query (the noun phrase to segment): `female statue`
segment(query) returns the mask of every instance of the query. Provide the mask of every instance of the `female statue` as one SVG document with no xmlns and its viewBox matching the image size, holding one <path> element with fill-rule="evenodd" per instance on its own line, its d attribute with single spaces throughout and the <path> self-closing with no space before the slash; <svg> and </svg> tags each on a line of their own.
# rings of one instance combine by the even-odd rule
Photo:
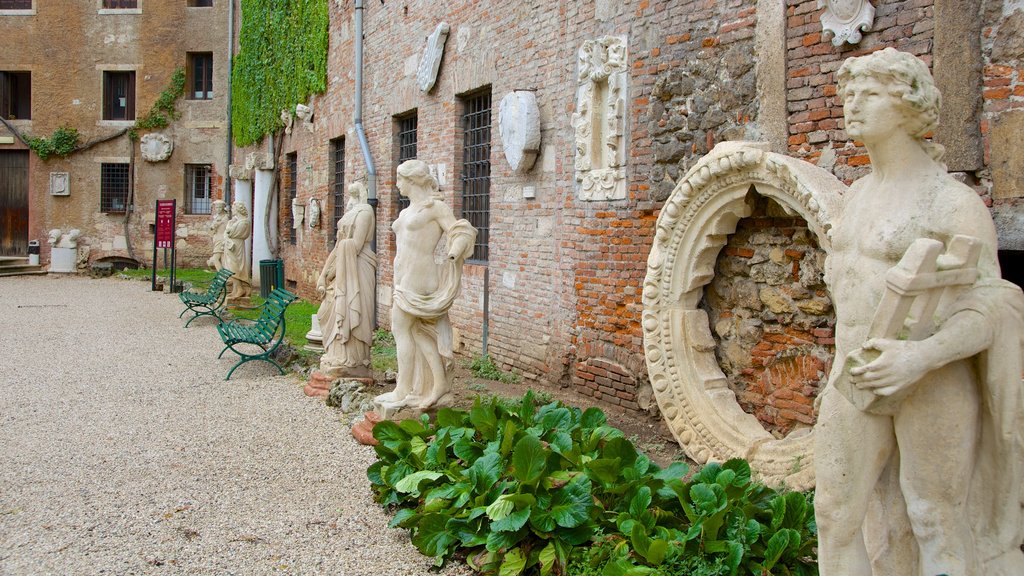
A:
<svg viewBox="0 0 1024 576">
<path fill-rule="evenodd" d="M 207 261 L 207 265 L 217 272 L 224 267 L 222 261 L 225 244 L 225 231 L 229 218 L 226 203 L 222 200 L 214 200 L 211 205 L 213 218 L 211 227 L 213 248 L 212 255 Z"/>
<path fill-rule="evenodd" d="M 245 241 L 251 235 L 251 224 L 248 211 L 242 202 L 234 202 L 232 206 L 233 215 L 225 227 L 224 242 L 224 251 L 222 257 L 222 266 L 235 274 L 228 280 L 229 292 L 227 296 L 228 300 L 236 300 L 248 297 L 251 291 L 250 265 L 245 253 Z"/>
<path fill-rule="evenodd" d="M 320 368 L 323 373 L 332 378 L 343 377 L 367 377 L 370 372 L 370 352 L 373 336 L 375 293 L 376 256 L 371 247 L 375 226 L 374 210 L 366 203 L 367 190 L 363 184 L 355 183 L 349 187 L 349 200 L 343 217 L 339 220 L 336 244 L 329 256 L 317 281 L 317 292 L 323 298 L 317 314 L 323 338 L 324 353 L 321 358 Z"/>
<path fill-rule="evenodd" d="M 453 356 L 452 328 L 448 318 L 448 311 L 460 290 L 463 261 L 472 253 L 477 232 L 467 220 L 456 220 L 451 209 L 440 199 L 437 180 L 429 173 L 427 164 L 419 160 L 408 160 L 398 167 L 397 188 L 411 203 L 401 213 L 392 225 L 398 243 L 394 263 L 394 285 L 392 315 L 392 331 L 396 342 L 398 361 L 398 376 L 395 390 L 377 397 L 377 402 L 387 407 L 410 406 L 419 409 L 429 408 L 443 399 L 450 389 L 449 372 Z M 445 261 L 439 264 L 434 261 L 435 248 L 446 235 Z"/>
</svg>

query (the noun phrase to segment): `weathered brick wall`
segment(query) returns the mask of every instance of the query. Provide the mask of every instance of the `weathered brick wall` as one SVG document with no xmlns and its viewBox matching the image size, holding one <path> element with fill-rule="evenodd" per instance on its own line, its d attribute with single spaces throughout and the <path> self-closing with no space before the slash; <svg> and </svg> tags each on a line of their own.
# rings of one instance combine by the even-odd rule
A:
<svg viewBox="0 0 1024 576">
<path fill-rule="evenodd" d="M 752 214 L 740 221 L 719 256 L 713 281 L 706 287 L 702 307 L 707 311 L 716 341 L 719 363 L 744 410 L 756 416 L 768 430 L 782 436 L 796 426 L 814 424 L 813 401 L 826 381 L 834 350 L 834 314 L 823 276 L 825 254 L 804 220 L 786 214 L 770 199 L 759 196 Z"/>
</svg>

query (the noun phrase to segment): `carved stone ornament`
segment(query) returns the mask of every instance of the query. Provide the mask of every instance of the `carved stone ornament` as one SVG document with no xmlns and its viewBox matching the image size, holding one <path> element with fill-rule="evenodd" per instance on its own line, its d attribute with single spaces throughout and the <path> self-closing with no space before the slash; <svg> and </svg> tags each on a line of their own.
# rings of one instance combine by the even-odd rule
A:
<svg viewBox="0 0 1024 576">
<path fill-rule="evenodd" d="M 285 128 L 285 133 L 289 136 L 292 132 L 294 117 L 289 109 L 282 109 L 280 116 L 281 121 Z"/>
<path fill-rule="evenodd" d="M 253 168 L 250 166 L 233 164 L 229 166 L 229 177 L 238 180 L 248 181 L 253 179 Z"/>
<path fill-rule="evenodd" d="M 840 46 L 845 42 L 856 44 L 862 40 L 862 32 L 870 31 L 875 13 L 875 7 L 867 0 L 818 0 L 818 8 L 824 8 L 821 18 L 823 33 L 826 37 L 832 36 L 831 42 L 835 46 Z"/>
<path fill-rule="evenodd" d="M 261 151 L 259 152 L 252 152 L 247 155 L 245 165 L 246 169 L 272 170 L 274 166 L 274 160 L 271 154 Z"/>
<path fill-rule="evenodd" d="M 149 133 L 142 136 L 140 140 L 140 148 L 143 159 L 149 162 L 159 162 L 167 160 L 170 157 L 173 150 L 173 144 L 169 138 L 165 135 L 157 133 Z"/>
<path fill-rule="evenodd" d="M 308 203 L 308 226 L 312 229 L 319 226 L 321 218 L 321 208 L 319 198 L 311 197 Z"/>
<path fill-rule="evenodd" d="M 451 27 L 446 23 L 442 22 L 436 27 L 434 31 L 428 38 L 417 72 L 417 85 L 422 92 L 429 92 L 435 84 L 444 49 Z"/>
<path fill-rule="evenodd" d="M 302 120 L 303 127 L 310 133 L 314 132 L 313 116 L 314 112 L 312 107 L 301 104 L 296 104 L 296 117 Z"/>
<path fill-rule="evenodd" d="M 69 173 L 67 172 L 50 172 L 49 189 L 49 193 L 53 196 L 70 196 Z"/>
<path fill-rule="evenodd" d="M 539 152 L 541 140 L 540 115 L 535 94 L 531 91 L 512 91 L 501 100 L 499 110 L 499 131 L 502 141 L 504 154 L 513 172 L 527 171 L 532 168 Z"/>
<path fill-rule="evenodd" d="M 813 488 L 812 429 L 797 430 L 781 440 L 774 438 L 753 415 L 743 412 L 716 359 L 715 346 L 707 313 L 699 306 L 705 287 L 714 276 L 717 256 L 740 219 L 752 213 L 746 198 L 752 189 L 806 220 L 826 253 L 831 251 L 829 232 L 844 186 L 828 172 L 803 161 L 769 152 L 768 143 L 722 142 L 701 159 L 675 187 L 659 216 L 642 292 L 644 345 L 647 366 L 654 393 L 670 429 L 689 457 L 700 463 L 746 457 L 760 477 L 770 484 L 782 482 L 795 490 Z"/>
<path fill-rule="evenodd" d="M 585 42 L 578 52 L 578 78 L 577 105 L 572 120 L 575 133 L 575 177 L 579 185 L 580 199 L 593 201 L 626 199 L 625 150 L 625 111 L 627 92 L 627 43 L 625 37 L 608 36 Z"/>
</svg>

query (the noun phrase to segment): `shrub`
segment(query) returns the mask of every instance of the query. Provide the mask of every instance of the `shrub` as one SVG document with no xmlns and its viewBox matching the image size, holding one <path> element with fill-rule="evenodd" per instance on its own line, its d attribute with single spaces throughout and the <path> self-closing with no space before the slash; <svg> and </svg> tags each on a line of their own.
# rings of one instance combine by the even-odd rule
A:
<svg viewBox="0 0 1024 576">
<path fill-rule="evenodd" d="M 500 576 L 565 574 L 619 576 L 703 574 L 817 574 L 812 555 L 815 542 L 812 503 L 801 493 L 781 493 L 751 481 L 749 465 L 741 459 L 707 466 L 685 483 L 688 467 L 680 461 L 662 469 L 636 450 L 619 429 L 607 425 L 604 413 L 595 407 L 583 411 L 554 402 L 538 407 L 530 392 L 515 406 L 477 399 L 470 411 L 441 409 L 433 422 L 425 415 L 416 420 L 379 423 L 374 430 L 378 459 L 367 471 L 377 502 L 398 509 L 390 525 L 410 529 L 414 546 L 440 564 L 458 552 L 475 569 Z"/>
</svg>

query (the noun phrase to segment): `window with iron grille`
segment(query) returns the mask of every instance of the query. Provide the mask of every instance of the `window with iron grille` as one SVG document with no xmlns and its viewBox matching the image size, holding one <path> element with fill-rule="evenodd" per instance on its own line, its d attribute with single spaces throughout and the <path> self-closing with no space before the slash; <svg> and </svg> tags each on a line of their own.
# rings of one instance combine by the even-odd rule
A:
<svg viewBox="0 0 1024 576">
<path fill-rule="evenodd" d="M 464 139 L 462 173 L 462 217 L 468 220 L 478 231 L 473 253 L 470 260 L 485 262 L 489 259 L 488 246 L 489 235 L 490 197 L 491 107 L 491 94 L 489 90 L 467 97 L 463 100 L 464 108 L 462 123 Z"/>
<path fill-rule="evenodd" d="M 135 71 L 103 71 L 103 120 L 135 120 Z"/>
<path fill-rule="evenodd" d="M 138 8 L 138 0 L 103 0 L 102 5 L 102 9 L 134 9 Z"/>
<path fill-rule="evenodd" d="M 213 55 L 210 51 L 200 53 L 188 53 L 188 85 L 190 88 L 187 93 L 189 99 L 213 99 Z"/>
<path fill-rule="evenodd" d="M 335 244 L 338 228 L 338 222 L 344 214 L 344 175 L 345 161 L 344 138 L 335 138 L 330 141 L 330 162 L 331 170 L 332 202 L 330 232 L 327 244 L 331 245 Z"/>
<path fill-rule="evenodd" d="M 211 214 L 211 166 L 207 164 L 186 164 L 186 197 L 185 206 L 187 214 Z"/>
<path fill-rule="evenodd" d="M 287 155 L 287 188 L 288 210 L 291 214 L 294 222 L 294 215 L 293 211 L 294 201 L 297 197 L 297 153 L 291 153 Z M 289 226 L 290 231 L 289 236 L 289 244 L 296 245 L 298 232 L 296 228 Z"/>
<path fill-rule="evenodd" d="M 101 168 L 100 211 L 106 213 L 122 213 L 126 211 L 128 199 L 129 181 L 129 163 L 102 163 Z"/>
<path fill-rule="evenodd" d="M 416 112 L 397 118 L 397 137 L 398 153 L 396 167 L 406 160 L 415 159 L 417 155 L 418 121 L 418 116 Z M 402 197 L 396 187 L 395 192 L 395 197 L 399 212 L 410 204 L 410 200 L 406 197 Z"/>
<path fill-rule="evenodd" d="M 31 119 L 31 72 L 6 72 L 0 71 L 0 117 L 10 120 L 21 119 Z"/>
<path fill-rule="evenodd" d="M 213 7 L 213 0 L 188 0 L 187 7 Z"/>
<path fill-rule="evenodd" d="M 0 10 L 32 10 L 32 0 L 0 0 Z"/>
</svg>

